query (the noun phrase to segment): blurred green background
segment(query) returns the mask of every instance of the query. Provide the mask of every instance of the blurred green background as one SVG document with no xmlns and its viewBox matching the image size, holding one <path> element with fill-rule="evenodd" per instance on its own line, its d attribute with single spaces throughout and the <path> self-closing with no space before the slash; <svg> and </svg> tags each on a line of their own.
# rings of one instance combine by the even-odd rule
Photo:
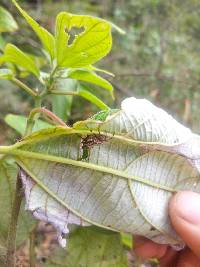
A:
<svg viewBox="0 0 200 267">
<path fill-rule="evenodd" d="M 108 99 L 107 95 L 100 91 L 96 93 L 111 107 L 119 107 L 121 100 L 129 96 L 134 96 L 140 98 L 146 98 L 169 112 L 181 122 L 190 127 L 196 132 L 200 132 L 199 112 L 200 96 L 200 17 L 200 0 L 194 0 L 170 0 L 57 0 L 18 1 L 35 19 L 50 30 L 54 31 L 53 27 L 56 15 L 60 11 L 67 11 L 73 13 L 95 15 L 113 22 L 126 31 L 126 35 L 121 35 L 114 30 L 113 35 L 113 49 L 109 55 L 98 63 L 98 67 L 102 67 L 114 73 L 115 77 L 104 76 L 113 84 L 115 90 L 115 101 Z M 0 81 L 0 143 L 4 144 L 12 141 L 17 137 L 9 127 L 4 123 L 3 118 L 7 113 L 28 114 L 33 104 L 26 94 L 17 89 L 14 85 L 6 81 Z M 28 52 L 39 55 L 41 51 L 35 35 L 10 1 L 6 0 L 0 0 L 0 5 L 6 8 L 11 12 L 18 23 L 20 29 L 13 33 L 2 33 L 4 42 L 11 42 Z M 71 116 L 69 118 L 69 123 L 85 118 L 99 110 L 81 98 L 75 97 L 73 100 Z M 0 49 L 3 49 L 4 44 L 0 39 Z M 35 84 L 36 80 L 29 80 L 30 84 Z"/>
</svg>

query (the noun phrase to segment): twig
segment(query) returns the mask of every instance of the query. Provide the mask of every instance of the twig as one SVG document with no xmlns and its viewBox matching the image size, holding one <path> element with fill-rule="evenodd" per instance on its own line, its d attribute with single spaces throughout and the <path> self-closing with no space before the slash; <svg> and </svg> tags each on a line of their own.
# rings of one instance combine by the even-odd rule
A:
<svg viewBox="0 0 200 267">
<path fill-rule="evenodd" d="M 25 136 L 29 135 L 31 133 L 35 123 L 35 118 L 37 114 L 41 114 L 43 113 L 54 121 L 58 123 L 60 125 L 67 127 L 67 125 L 57 116 L 49 110 L 43 107 L 44 108 L 37 108 L 33 109 L 30 113 L 27 121 L 27 125 L 26 129 Z"/>
<path fill-rule="evenodd" d="M 16 184 L 16 189 L 13 204 L 12 203 L 11 219 L 9 227 L 8 238 L 7 248 L 7 252 L 5 264 L 5 267 L 15 267 L 15 257 L 16 243 L 16 239 L 17 225 L 20 208 L 23 196 L 22 185 L 22 183 L 20 177 L 20 173 L 18 173 Z"/>
<path fill-rule="evenodd" d="M 17 85 L 22 89 L 28 93 L 30 95 L 34 97 L 38 96 L 37 95 L 32 89 L 22 82 L 16 78 L 12 78 L 11 81 Z"/>
<path fill-rule="evenodd" d="M 57 90 L 53 90 L 49 93 L 51 94 L 62 95 L 68 95 L 77 96 L 80 94 L 78 92 L 68 91 L 61 91 Z"/>
</svg>

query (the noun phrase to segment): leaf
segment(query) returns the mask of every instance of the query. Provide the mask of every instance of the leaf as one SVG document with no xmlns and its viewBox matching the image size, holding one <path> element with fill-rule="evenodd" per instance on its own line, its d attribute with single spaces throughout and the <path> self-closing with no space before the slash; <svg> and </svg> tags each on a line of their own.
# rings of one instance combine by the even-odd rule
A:
<svg viewBox="0 0 200 267">
<path fill-rule="evenodd" d="M 27 117 L 20 115 L 19 115 L 10 114 L 6 115 L 5 119 L 4 119 L 7 124 L 15 130 L 22 136 L 24 136 L 25 131 L 27 122 Z M 42 129 L 54 127 L 52 125 L 46 122 L 41 120 L 37 120 L 34 126 L 33 131 L 34 132 Z"/>
<path fill-rule="evenodd" d="M 28 71 L 32 73 L 36 76 L 39 77 L 39 70 L 33 60 L 26 54 L 18 48 L 12 44 L 7 44 L 5 48 L 3 56 L 0 57 L 0 65 L 7 62 L 12 63 L 23 68 L 23 69 Z"/>
<path fill-rule="evenodd" d="M 18 28 L 18 26 L 16 22 L 13 17 L 7 10 L 0 6 L 0 33 L 3 32 L 12 32 L 17 30 Z"/>
<path fill-rule="evenodd" d="M 0 79 L 11 79 L 13 76 L 13 74 L 11 70 L 9 69 L 0 69 Z"/>
<path fill-rule="evenodd" d="M 53 113 L 54 113 L 64 121 L 67 121 L 71 113 L 71 109 L 73 97 L 72 96 L 62 95 L 63 96 L 58 95 L 54 95 L 52 98 L 52 107 Z M 59 91 L 67 92 L 72 91 L 72 92 L 76 90 L 77 86 L 77 82 L 71 79 L 57 79 L 55 83 L 55 89 L 59 89 Z"/>
<path fill-rule="evenodd" d="M 83 85 L 79 85 L 78 90 L 78 95 L 86 99 L 97 106 L 98 107 L 103 110 L 108 109 L 110 108 L 101 100 L 96 96 L 87 90 L 87 87 Z"/>
<path fill-rule="evenodd" d="M 62 12 L 58 14 L 56 21 L 56 34 L 55 41 L 56 39 L 57 62 L 58 66 L 63 67 L 73 67 L 73 68 L 85 66 L 94 63 L 99 60 L 103 57 L 110 51 L 112 44 L 111 31 L 111 27 L 109 23 L 103 20 L 91 16 L 79 15 L 74 15 L 66 12 Z"/>
<path fill-rule="evenodd" d="M 68 77 L 74 79 L 87 82 L 93 84 L 97 85 L 103 88 L 108 90 L 111 94 L 113 97 L 113 88 L 111 84 L 106 80 L 95 73 L 91 71 L 83 70 L 79 69 L 81 70 L 73 70 L 69 73 Z"/>
<path fill-rule="evenodd" d="M 200 178 L 198 166 L 200 166 L 200 154 L 198 149 L 194 150 L 198 141 L 200 145 L 200 137 L 195 135 L 191 131 L 180 124 L 164 111 L 156 107 L 146 100 L 138 100 L 133 97 L 123 100 L 120 111 L 103 111 L 92 118 L 85 121 L 76 123 L 73 128 L 57 127 L 40 131 L 35 133 L 13 146 L 9 153 L 15 155 L 17 161 L 23 170 L 22 175 L 26 196 L 27 208 L 33 212 L 36 217 L 53 223 L 57 228 L 60 234 L 60 241 L 64 246 L 64 242 L 61 238 L 61 233 L 68 234 L 67 224 L 76 224 L 80 225 L 91 224 L 107 229 L 145 236 L 159 243 L 182 246 L 183 242 L 177 235 L 171 226 L 168 214 L 168 202 L 175 191 L 184 189 L 200 192 Z"/>
<path fill-rule="evenodd" d="M 85 267 L 122 267 L 128 267 L 128 265 L 121 241 L 118 233 L 102 230 L 96 227 L 86 227 L 84 228 L 79 228 L 72 232 L 69 237 L 69 242 L 67 251 L 65 250 L 58 250 L 56 255 L 50 259 L 51 260 L 44 265 L 46 267 L 66 266 L 71 267 L 76 267 L 80 266 Z"/>
<path fill-rule="evenodd" d="M 26 20 L 33 30 L 37 35 L 41 41 L 46 51 L 50 54 L 52 60 L 55 56 L 55 41 L 53 35 L 46 30 L 46 29 L 41 26 L 32 18 L 23 10 L 15 0 L 12 0 L 13 3 L 22 15 Z"/>
<path fill-rule="evenodd" d="M 0 223 L 0 233 L 1 231 L 0 240 L 0 259 L 2 254 L 6 254 L 2 251 L 6 251 L 6 243 L 8 231 L 8 229 L 10 221 L 11 210 L 15 187 L 17 172 L 18 172 L 18 168 L 14 163 L 6 161 L 1 159 L 0 164 L 0 206 L 1 204 L 0 215 L 1 218 Z M 32 218 L 28 212 L 24 211 L 24 209 L 21 209 L 20 211 L 17 232 L 17 247 L 21 245 L 23 241 L 27 239 L 29 236 L 29 234 L 35 224 L 35 222 Z"/>
</svg>

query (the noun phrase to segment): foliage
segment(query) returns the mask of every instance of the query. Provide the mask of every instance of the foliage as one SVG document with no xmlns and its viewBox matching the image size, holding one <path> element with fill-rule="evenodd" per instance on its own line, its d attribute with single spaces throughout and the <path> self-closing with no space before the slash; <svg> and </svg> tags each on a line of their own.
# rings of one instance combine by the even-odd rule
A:
<svg viewBox="0 0 200 267">
<path fill-rule="evenodd" d="M 199 192 L 199 167 L 198 150 L 194 153 L 194 147 L 199 146 L 200 138 L 175 120 L 164 111 L 154 106 L 149 101 L 129 98 L 122 102 L 121 110 L 108 114 L 104 121 L 91 119 L 75 123 L 72 128 L 68 127 L 56 127 L 39 131 L 31 135 L 9 148 L 10 153 L 16 156 L 16 161 L 22 169 L 22 178 L 25 189 L 27 207 L 37 218 L 45 220 L 55 225 L 59 231 L 61 244 L 65 242 L 61 238 L 68 233 L 67 224 L 93 224 L 108 229 L 142 235 L 158 242 L 176 245 L 183 245 L 181 240 L 172 228 L 168 217 L 167 204 L 173 193 L 179 190 L 190 189 Z"/>
<path fill-rule="evenodd" d="M 64 250 L 59 250 L 55 256 L 44 266 L 46 267 L 63 266 L 75 267 L 73 266 L 92 267 L 101 266 L 104 267 L 116 267 L 114 266 L 123 267 L 127 267 L 127 261 L 123 253 L 123 247 L 121 243 L 120 236 L 116 233 L 104 230 L 94 227 L 79 227 L 70 234 L 69 242 L 67 252 Z"/>
<path fill-rule="evenodd" d="M 33 192 L 42 199 L 40 205 L 32 200 L 29 207 L 38 218 L 46 219 L 41 210 L 34 210 L 36 204 L 38 209 L 44 204 L 45 196 L 48 196 L 57 177 L 51 183 L 44 186 L 43 175 L 45 165 L 42 160 L 49 156 L 48 166 L 58 165 L 59 173 L 64 165 L 67 172 L 75 167 L 67 164 L 73 160 L 77 163 L 77 170 L 84 165 L 82 176 L 89 173 L 88 164 L 95 164 L 94 175 L 105 177 L 105 173 L 98 173 L 99 160 L 106 163 L 112 171 L 116 171 L 115 163 L 119 165 L 119 157 L 123 161 L 125 147 L 130 147 L 131 155 L 137 158 L 141 166 L 152 165 L 157 170 L 164 170 L 173 165 L 173 175 L 179 174 L 182 180 L 191 171 L 195 176 L 185 184 L 191 187 L 199 176 L 196 170 L 198 163 L 192 161 L 192 166 L 185 162 L 185 158 L 190 158 L 190 150 L 187 142 L 185 155 L 185 146 L 178 149 L 173 147 L 173 135 L 169 134 L 170 140 L 166 139 L 168 131 L 162 127 L 153 135 L 161 144 L 152 148 L 147 135 L 157 126 L 152 122 L 143 128 L 136 124 L 144 135 L 134 132 L 139 141 L 146 142 L 141 148 L 137 142 L 132 146 L 130 140 L 123 140 L 113 137 L 122 125 L 113 117 L 123 110 L 110 110 L 114 99 L 113 86 L 116 94 L 115 106 L 119 104 L 124 96 L 144 96 L 172 111 L 195 130 L 199 131 L 198 115 L 199 91 L 199 13 L 199 1 L 177 1 L 167 2 L 162 0 L 134 1 L 93 0 L 81 1 L 44 1 L 34 4 L 35 1 L 21 1 L 30 12 L 26 12 L 15 0 L 12 1 L 16 9 L 7 1 L 2 0 L 0 8 L 0 64 L 1 130 L 1 141 L 10 141 L 16 137 L 6 128 L 5 123 L 17 131 L 22 139 L 14 148 L 13 156 L 2 156 L 0 167 L 0 201 L 7 199 L 5 207 L 6 214 L 0 226 L 3 234 L 0 240 L 0 258 L 6 254 L 5 240 L 9 231 L 10 215 L 15 192 L 14 185 L 16 181 L 17 169 L 13 159 L 27 171 L 22 173 L 22 178 L 30 182 L 29 188 L 36 182 L 43 188 L 36 187 Z M 46 265 L 51 265 L 56 261 L 59 265 L 66 261 L 73 266 L 88 264 L 94 266 L 93 257 L 107 260 L 98 263 L 102 266 L 127 266 L 119 234 L 107 231 L 103 232 L 98 228 L 89 227 L 78 229 L 70 235 L 69 244 L 70 257 L 65 250 L 59 250 Z M 152 168 L 146 177 L 138 166 L 138 179 L 129 181 L 129 189 L 144 216 L 153 226 L 146 235 L 163 232 L 170 235 L 174 237 L 168 224 L 164 205 L 171 193 L 166 190 L 175 191 L 180 185 L 157 183 L 164 178 L 154 176 Z M 131 184 L 136 184 L 143 193 L 153 191 L 152 183 L 168 196 L 159 207 L 164 218 L 154 221 L 155 214 L 150 212 Z M 21 208 L 18 225 L 17 246 L 27 239 L 34 222 L 27 225 L 27 213 Z M 58 203 L 54 200 L 61 197 L 57 191 L 53 195 L 54 201 L 50 199 L 51 220 L 55 223 L 55 206 L 66 212 L 66 203 Z M 89 240 L 86 247 L 94 254 L 86 253 L 78 259 L 74 246 L 82 253 L 79 243 L 83 242 L 86 235 Z M 125 34 L 113 22 L 121 25 L 126 31 L 126 35 L 120 36 L 114 32 L 114 50 L 109 54 L 112 45 L 111 28 Z M 99 109 L 106 110 L 97 114 L 90 119 L 79 123 L 70 128 L 65 123 L 71 125 L 78 119 L 87 118 Z M 100 240 L 105 245 L 106 255 L 101 251 L 97 252 L 93 249 Z M 123 242 L 126 246 L 131 247 L 130 235 L 123 235 Z M 136 181 L 142 177 L 150 180 L 151 185 Z M 81 220 L 71 214 L 69 220 L 79 224 Z M 66 148 L 70 145 L 69 153 L 58 148 L 61 143 Z M 57 162 L 55 158 L 50 158 L 58 151 L 57 157 L 65 162 Z M 158 154 L 148 151 L 155 148 L 163 151 Z M 66 10 L 76 13 L 86 13 L 92 16 L 67 13 Z M 107 117 L 112 119 L 113 125 L 106 125 Z M 180 163 L 185 166 L 183 175 L 179 170 Z M 103 227 L 98 218 L 91 222 Z M 6 5 L 17 18 L 17 22 L 7 10 Z M 180 127 L 187 137 L 191 136 L 190 132 Z M 100 128 L 106 130 L 106 135 L 99 135 Z M 191 141 L 193 148 L 198 142 L 198 138 Z M 117 161 L 113 155 L 118 155 L 118 146 L 121 152 Z M 135 225 L 141 220 L 141 214 L 131 219 L 139 218 Z M 40 158 L 30 158 L 35 152 Z M 52 168 L 52 173 L 47 172 L 50 178 L 56 169 Z M 159 156 L 159 165 L 153 160 Z M 120 170 L 122 176 L 119 180 L 123 180 L 124 170 Z M 127 129 L 122 127 L 119 136 Z M 128 230 L 125 225 L 118 230 Z M 52 111 L 42 108 L 45 104 Z M 98 61 L 107 55 L 103 63 Z M 119 256 L 112 261 L 112 255 L 116 255 Z M 112 71 L 103 71 L 104 66 Z M 43 141 L 47 137 L 53 142 Z M 64 131 L 57 123 L 65 126 Z M 59 13 L 54 22 L 55 12 Z M 180 143 L 183 142 L 180 130 Z M 97 15 L 109 20 L 99 19 Z M 86 212 L 81 209 L 81 216 Z M 107 244 L 114 244 L 107 249 Z M 24 181 L 27 196 L 27 185 Z M 30 113 L 28 117 L 21 115 Z M 176 122 L 172 128 L 176 130 Z M 114 226 L 108 229 L 116 230 Z M 51 28 L 55 24 L 55 31 Z M 35 172 L 41 170 L 40 175 Z M 89 177 L 93 181 L 92 173 Z M 64 242 L 60 237 L 60 244 Z M 131 124 L 135 125 L 134 118 Z M 95 194 L 100 195 L 96 189 Z M 28 14 L 33 14 L 34 19 Z M 28 140 L 25 146 L 24 140 Z M 92 140 L 92 146 L 88 146 Z M 98 156 L 97 151 L 102 152 Z M 162 138 L 159 133 L 163 132 Z M 113 199 L 117 197 L 117 192 Z"/>
<path fill-rule="evenodd" d="M 42 52 L 40 56 L 35 55 L 22 50 L 17 46 L 11 43 L 2 46 L 3 52 L 0 58 L 0 79 L 9 81 L 14 84 L 32 97 L 36 108 L 32 110 L 28 119 L 24 116 L 8 114 L 5 119 L 5 122 L 18 132 L 22 137 L 44 128 L 51 128 L 56 123 L 66 124 L 61 119 L 66 120 L 70 114 L 72 99 L 73 96 L 80 96 L 95 104 L 101 109 L 108 109 L 108 106 L 92 92 L 92 85 L 105 89 L 113 98 L 113 87 L 107 80 L 95 73 L 97 72 L 109 72 L 96 68 L 91 65 L 106 55 L 111 49 L 112 44 L 111 29 L 111 24 L 104 20 L 95 17 L 89 16 L 74 15 L 66 12 L 59 13 L 56 20 L 56 31 L 54 35 L 40 25 L 23 10 L 15 0 L 12 2 L 31 27 L 38 37 L 43 45 Z M 13 253 L 15 246 L 15 241 L 18 246 L 29 237 L 30 233 L 35 225 L 35 222 L 27 219 L 28 214 L 22 209 L 17 222 L 18 212 L 21 200 L 18 197 L 22 188 L 14 187 L 15 183 L 20 179 L 18 173 L 23 172 L 17 168 L 15 160 L 9 163 L 10 158 L 2 155 L 0 168 L 1 200 L 2 203 L 6 201 L 7 205 L 2 205 L 1 213 L 6 213 L 0 225 L 1 235 L 0 245 L 1 249 L 0 253 L 1 265 L 5 260 L 5 265 L 15 266 L 15 259 Z M 92 230 L 94 233 L 89 246 L 95 243 L 98 235 L 99 246 L 104 246 L 118 240 L 115 247 L 109 249 L 104 256 L 104 250 L 96 255 L 90 254 L 98 258 L 105 262 L 105 266 L 114 266 L 119 263 L 122 266 L 127 266 L 122 247 L 120 247 L 120 238 L 119 234 L 102 234 L 96 230 L 89 229 L 89 234 Z M 17 29 L 17 25 L 13 18 L 4 8 L 0 9 L 1 14 L 0 27 L 1 32 L 8 31 L 13 31 Z M 88 231 L 82 231 L 77 235 L 72 237 L 70 243 L 72 245 L 82 238 L 83 233 Z M 50 100 L 54 114 L 44 108 L 40 108 L 42 104 Z M 29 79 L 34 79 L 37 85 L 33 88 L 29 84 Z M 44 114 L 44 118 L 47 122 L 38 119 L 38 113 Z M 17 240 L 15 240 L 15 226 L 17 223 Z M 38 207 L 33 212 L 34 215 L 39 214 Z M 5 241 L 8 237 L 7 248 L 5 245 Z M 75 262 L 77 256 L 75 252 L 74 258 Z M 32 258 L 29 263 L 33 265 Z M 33 253 L 30 249 L 30 257 Z M 105 260 L 101 258 L 105 256 Z M 27 192 L 25 194 L 27 198 Z"/>
</svg>

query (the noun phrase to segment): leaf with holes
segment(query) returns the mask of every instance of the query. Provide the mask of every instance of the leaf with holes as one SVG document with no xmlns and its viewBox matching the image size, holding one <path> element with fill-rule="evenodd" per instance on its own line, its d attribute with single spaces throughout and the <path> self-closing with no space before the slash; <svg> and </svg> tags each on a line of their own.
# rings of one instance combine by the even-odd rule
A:
<svg viewBox="0 0 200 267">
<path fill-rule="evenodd" d="M 195 135 L 191 131 L 180 124 L 164 111 L 156 107 L 146 100 L 138 100 L 134 98 L 128 98 L 123 101 L 120 110 L 111 110 L 103 111 L 89 119 L 85 121 L 76 123 L 72 128 L 57 127 L 36 132 L 10 148 L 10 153 L 14 155 L 22 170 L 22 178 L 25 188 L 27 207 L 36 217 L 53 223 L 61 233 L 68 233 L 67 223 L 72 223 L 82 225 L 92 224 L 107 229 L 145 236 L 157 242 L 162 243 L 181 246 L 183 243 L 171 226 L 167 210 L 169 200 L 173 193 L 179 190 L 189 189 L 200 193 L 200 176 L 199 172 L 200 158 L 198 148 L 193 147 L 200 141 L 200 137 Z M 60 234 L 60 244 L 65 245 L 63 240 Z"/>
<path fill-rule="evenodd" d="M 57 62 L 58 66 L 63 67 L 81 67 L 92 64 L 99 60 L 106 55 L 110 51 L 112 44 L 111 31 L 111 27 L 109 23 L 104 20 L 95 17 L 82 15 L 74 15 L 66 12 L 62 12 L 58 14 L 56 21 L 56 33 L 55 40 L 56 46 Z"/>
</svg>

